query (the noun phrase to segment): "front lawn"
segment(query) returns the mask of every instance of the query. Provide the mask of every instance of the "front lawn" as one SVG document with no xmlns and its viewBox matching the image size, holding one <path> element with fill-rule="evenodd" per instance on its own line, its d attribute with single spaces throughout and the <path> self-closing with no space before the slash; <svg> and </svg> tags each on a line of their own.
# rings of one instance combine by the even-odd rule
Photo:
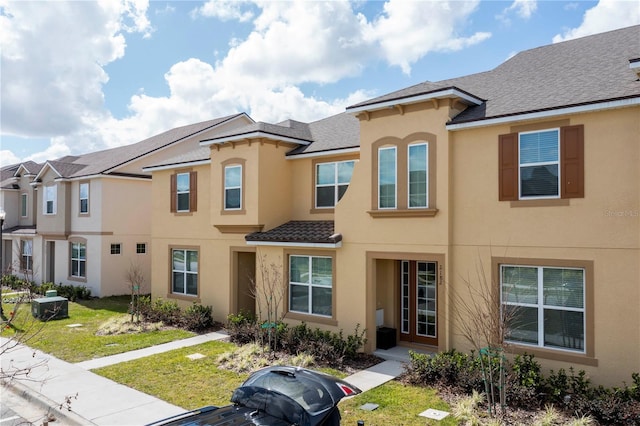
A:
<svg viewBox="0 0 640 426">
<path fill-rule="evenodd" d="M 233 350 L 234 344 L 216 341 L 152 356 L 94 370 L 94 372 L 117 382 L 154 396 L 190 411 L 208 405 L 222 406 L 230 404 L 230 400 L 233 390 L 247 378 L 249 374 L 233 372 L 220 368 L 217 359 L 219 355 Z M 448 411 L 450 407 L 439 398 L 433 389 L 403 384 L 397 381 L 392 381 L 355 397 L 341 402 L 342 424 L 355 426 L 358 420 L 364 420 L 366 426 L 383 425 L 427 425 L 431 424 L 450 425 L 458 424 L 451 416 L 440 422 L 431 422 L 423 417 L 418 417 L 418 413 L 430 408 Z M 341 371 L 332 369 L 309 367 L 341 377 L 346 376 Z M 366 411 L 358 408 L 365 403 L 374 403 L 380 406 L 374 411 Z M 204 358 L 192 360 L 187 357 L 194 354 L 204 355 Z"/>
<path fill-rule="evenodd" d="M 96 335 L 99 327 L 111 319 L 128 316 L 127 312 L 129 300 L 129 296 L 119 296 L 73 302 L 68 302 L 69 318 L 42 322 L 32 317 L 30 303 L 20 304 L 12 323 L 15 328 L 2 330 L 2 337 L 15 337 L 31 347 L 73 363 L 134 350 L 193 336 L 194 333 L 179 329 L 166 329 L 136 334 Z M 8 317 L 15 308 L 15 304 L 3 303 L 3 311 Z"/>
</svg>

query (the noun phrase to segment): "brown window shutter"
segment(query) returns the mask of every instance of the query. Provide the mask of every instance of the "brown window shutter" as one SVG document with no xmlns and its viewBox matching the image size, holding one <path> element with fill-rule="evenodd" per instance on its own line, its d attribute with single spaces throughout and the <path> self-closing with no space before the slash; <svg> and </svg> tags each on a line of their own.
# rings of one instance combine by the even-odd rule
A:
<svg viewBox="0 0 640 426">
<path fill-rule="evenodd" d="M 197 211 L 197 172 L 193 171 L 190 174 L 190 180 L 189 178 L 190 186 L 190 191 L 189 198 L 190 206 L 189 208 L 191 212 Z"/>
<path fill-rule="evenodd" d="M 499 201 L 513 201 L 518 200 L 518 133 L 499 135 Z"/>
<path fill-rule="evenodd" d="M 174 174 L 170 176 L 170 211 L 172 212 L 176 212 L 177 210 L 177 176 L 178 175 Z"/>
<path fill-rule="evenodd" d="M 561 128 L 561 139 L 560 143 L 561 147 L 561 198 L 584 198 L 584 129 L 583 125 L 577 125 L 575 126 L 566 126 Z"/>
</svg>

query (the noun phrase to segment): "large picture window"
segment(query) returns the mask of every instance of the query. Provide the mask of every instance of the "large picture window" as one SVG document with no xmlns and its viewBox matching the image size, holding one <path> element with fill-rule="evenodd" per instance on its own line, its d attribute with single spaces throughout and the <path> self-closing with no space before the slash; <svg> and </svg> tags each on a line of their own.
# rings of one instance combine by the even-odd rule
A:
<svg viewBox="0 0 640 426">
<path fill-rule="evenodd" d="M 333 208 L 345 193 L 349 185 L 352 176 L 355 160 L 346 161 L 323 163 L 316 164 L 316 199 L 315 204 L 316 208 Z"/>
<path fill-rule="evenodd" d="M 231 165 L 224 168 L 224 206 L 225 210 L 238 210 L 242 208 L 242 165 Z"/>
<path fill-rule="evenodd" d="M 71 245 L 71 263 L 70 267 L 71 271 L 70 276 L 75 277 L 86 278 L 86 244 L 78 242 L 72 242 Z"/>
<path fill-rule="evenodd" d="M 177 294 L 193 296 L 198 296 L 198 251 L 194 250 L 180 249 L 172 249 L 172 293 Z"/>
<path fill-rule="evenodd" d="M 333 312 L 332 306 L 333 302 L 333 261 L 332 257 L 316 256 L 289 255 L 289 310 L 294 312 L 331 317 Z"/>
<path fill-rule="evenodd" d="M 500 271 L 502 314 L 508 324 L 507 340 L 512 343 L 538 347 L 580 352 L 585 353 L 585 331 L 586 327 L 585 308 L 585 269 L 579 268 L 509 265 L 500 265 Z"/>
</svg>

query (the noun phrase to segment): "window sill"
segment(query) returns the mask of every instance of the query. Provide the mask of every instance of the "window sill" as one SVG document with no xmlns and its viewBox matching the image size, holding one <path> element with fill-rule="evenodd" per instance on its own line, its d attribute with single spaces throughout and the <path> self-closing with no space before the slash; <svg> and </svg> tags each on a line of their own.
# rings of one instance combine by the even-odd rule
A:
<svg viewBox="0 0 640 426">
<path fill-rule="evenodd" d="M 166 296 L 167 299 L 174 299 L 192 302 L 195 303 L 200 303 L 200 299 L 199 296 L 193 295 L 187 295 L 171 293 L 168 293 Z"/>
<path fill-rule="evenodd" d="M 310 209 L 310 214 L 334 213 L 335 212 L 335 208 L 333 207 L 329 207 L 325 208 L 314 208 Z"/>
<path fill-rule="evenodd" d="M 189 211 L 177 211 L 172 213 L 174 213 L 174 216 L 192 216 L 193 214 L 193 212 Z"/>
<path fill-rule="evenodd" d="M 246 214 L 246 210 L 245 209 L 231 210 L 222 209 L 220 212 L 221 215 L 244 215 Z"/>
<path fill-rule="evenodd" d="M 333 326 L 337 326 L 338 322 L 333 318 L 319 316 L 299 313 L 295 312 L 287 312 L 283 319 L 297 320 L 302 321 L 308 323 L 315 323 Z"/>
<path fill-rule="evenodd" d="M 86 283 L 87 282 L 87 278 L 85 277 L 69 276 L 68 279 L 69 281 L 80 282 Z"/>
<path fill-rule="evenodd" d="M 437 215 L 438 209 L 404 209 L 402 210 L 391 209 L 387 210 L 372 210 L 368 211 L 369 215 L 374 218 L 403 218 L 426 217 L 433 217 Z"/>
<path fill-rule="evenodd" d="M 510 207 L 514 208 L 521 207 L 543 207 L 566 206 L 570 206 L 570 200 L 557 198 L 558 199 L 540 199 L 524 200 L 510 201 Z"/>
<path fill-rule="evenodd" d="M 538 358 L 584 365 L 591 366 L 598 366 L 598 359 L 586 354 L 572 353 L 559 350 L 557 351 L 549 349 L 537 348 L 526 346 L 520 346 L 510 345 L 509 348 L 512 353 L 520 355 L 531 354 Z"/>
</svg>

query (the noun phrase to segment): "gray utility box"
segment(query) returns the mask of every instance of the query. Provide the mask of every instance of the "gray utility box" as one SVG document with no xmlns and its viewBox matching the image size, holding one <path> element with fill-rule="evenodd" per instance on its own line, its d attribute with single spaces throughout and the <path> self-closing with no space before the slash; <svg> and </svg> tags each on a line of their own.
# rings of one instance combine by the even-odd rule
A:
<svg viewBox="0 0 640 426">
<path fill-rule="evenodd" d="M 32 300 L 32 316 L 43 321 L 46 321 L 52 319 L 57 319 L 68 318 L 68 299 L 56 296 L 57 297 L 45 297 Z"/>
</svg>

